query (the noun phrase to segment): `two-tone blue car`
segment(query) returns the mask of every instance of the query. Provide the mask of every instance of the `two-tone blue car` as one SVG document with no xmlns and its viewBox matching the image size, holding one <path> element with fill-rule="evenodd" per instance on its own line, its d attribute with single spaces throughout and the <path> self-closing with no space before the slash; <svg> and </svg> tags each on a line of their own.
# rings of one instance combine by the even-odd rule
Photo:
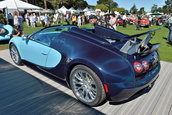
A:
<svg viewBox="0 0 172 115">
<path fill-rule="evenodd" d="M 90 106 L 96 106 L 106 100 L 113 102 L 120 102 L 126 100 L 135 95 L 139 93 L 138 92 L 151 86 L 157 78 L 160 70 L 159 54 L 157 49 L 160 45 L 159 43 L 155 44 L 149 43 L 155 32 L 153 30 L 143 33 L 131 36 L 121 33 L 117 31 L 100 26 L 96 25 L 94 29 L 83 29 L 73 26 L 57 26 L 45 28 L 38 31 L 28 36 L 19 37 L 15 37 L 10 40 L 9 45 L 10 52 L 12 60 L 18 65 L 23 65 L 23 61 L 29 62 L 37 66 L 42 70 L 60 79 L 65 81 L 72 90 L 78 100 Z M 139 36 L 147 34 L 146 38 L 142 40 L 138 38 Z"/>
<path fill-rule="evenodd" d="M 0 41 L 9 40 L 10 40 L 11 34 L 12 36 L 13 28 L 13 27 L 9 25 L 0 24 Z"/>
</svg>

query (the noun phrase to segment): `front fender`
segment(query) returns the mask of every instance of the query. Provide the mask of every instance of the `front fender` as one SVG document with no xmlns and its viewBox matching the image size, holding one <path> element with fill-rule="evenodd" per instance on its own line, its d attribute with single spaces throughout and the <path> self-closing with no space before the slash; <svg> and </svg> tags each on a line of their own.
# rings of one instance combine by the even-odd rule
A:
<svg viewBox="0 0 172 115">
<path fill-rule="evenodd" d="M 13 44 L 15 45 L 20 55 L 21 59 L 23 59 L 22 56 L 21 52 L 20 45 L 23 40 L 22 37 L 17 36 L 17 37 L 10 38 L 12 39 L 9 41 L 9 48 L 10 50 L 10 45 Z"/>
</svg>

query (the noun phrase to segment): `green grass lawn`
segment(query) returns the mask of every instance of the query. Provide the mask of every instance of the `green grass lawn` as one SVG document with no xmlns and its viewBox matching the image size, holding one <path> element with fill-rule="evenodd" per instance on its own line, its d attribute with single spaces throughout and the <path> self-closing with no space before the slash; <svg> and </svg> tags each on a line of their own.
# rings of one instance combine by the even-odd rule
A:
<svg viewBox="0 0 172 115">
<path fill-rule="evenodd" d="M 161 43 L 161 47 L 159 48 L 161 60 L 165 61 L 172 62 L 172 44 L 168 43 L 166 39 L 167 39 L 169 31 L 168 29 L 162 26 L 153 26 L 148 28 L 144 28 L 141 30 L 136 30 L 136 26 L 134 25 L 128 25 L 127 28 L 123 28 L 122 26 L 118 26 L 117 29 L 119 31 L 126 34 L 131 35 L 140 33 L 145 32 L 152 29 L 158 28 L 162 28 L 161 30 L 157 30 L 155 35 L 151 41 L 151 43 Z M 30 34 L 38 30 L 44 28 L 39 24 L 38 23 L 38 27 L 34 28 L 30 27 L 28 27 L 25 25 L 24 33 L 26 34 Z M 8 47 L 8 41 L 4 41 L 6 42 L 1 42 L 0 45 L 0 50 L 7 49 Z M 94 27 L 90 24 L 86 24 L 88 25 L 81 26 L 81 28 L 85 28 L 87 27 L 91 28 Z M 140 38 L 142 39 L 145 37 L 143 36 Z M 66 24 L 64 21 L 63 24 Z"/>
</svg>

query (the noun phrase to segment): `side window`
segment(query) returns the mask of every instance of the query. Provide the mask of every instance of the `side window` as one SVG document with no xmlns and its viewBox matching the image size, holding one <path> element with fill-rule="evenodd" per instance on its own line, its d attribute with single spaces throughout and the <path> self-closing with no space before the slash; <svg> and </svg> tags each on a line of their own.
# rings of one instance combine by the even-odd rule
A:
<svg viewBox="0 0 172 115">
<path fill-rule="evenodd" d="M 45 45 L 50 46 L 51 42 L 55 39 L 58 39 L 58 35 L 63 31 L 67 31 L 72 27 L 64 26 L 59 26 L 57 27 L 53 27 L 45 29 L 41 31 L 30 36 L 31 39 L 35 41 Z"/>
</svg>

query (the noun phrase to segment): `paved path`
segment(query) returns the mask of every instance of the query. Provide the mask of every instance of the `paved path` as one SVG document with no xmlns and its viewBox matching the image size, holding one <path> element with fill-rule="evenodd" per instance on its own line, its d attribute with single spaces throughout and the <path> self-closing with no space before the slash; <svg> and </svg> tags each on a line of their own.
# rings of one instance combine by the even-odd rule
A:
<svg viewBox="0 0 172 115">
<path fill-rule="evenodd" d="M 98 107 L 91 108 L 84 105 L 77 101 L 71 90 L 63 86 L 61 82 L 57 79 L 42 74 L 38 72 L 34 69 L 31 69 L 27 66 L 16 66 L 12 61 L 9 55 L 9 50 L 2 50 L 0 53 L 0 114 L 27 114 L 25 113 L 36 114 L 98 114 L 121 115 L 172 115 L 172 63 L 168 63 L 161 60 L 161 68 L 160 75 L 156 82 L 154 86 L 149 92 L 142 95 L 137 98 L 125 103 L 118 104 L 106 102 L 105 104 Z"/>
</svg>

